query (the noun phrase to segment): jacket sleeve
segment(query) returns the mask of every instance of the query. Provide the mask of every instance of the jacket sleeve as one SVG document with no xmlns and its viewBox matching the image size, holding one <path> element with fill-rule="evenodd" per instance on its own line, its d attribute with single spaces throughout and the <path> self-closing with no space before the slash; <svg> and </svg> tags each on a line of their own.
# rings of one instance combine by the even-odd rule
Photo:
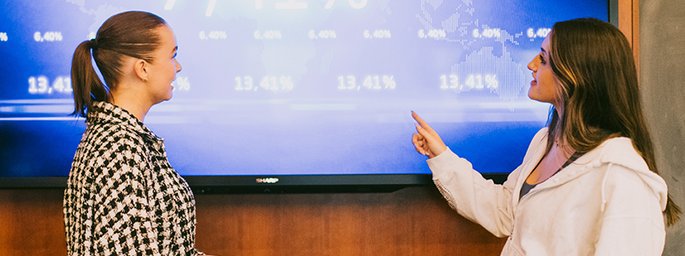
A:
<svg viewBox="0 0 685 256">
<path fill-rule="evenodd" d="M 134 148 L 126 146 L 108 166 L 98 171 L 111 173 L 103 176 L 108 178 L 100 183 L 104 185 L 98 194 L 100 205 L 95 213 L 99 215 L 94 219 L 98 222 L 94 227 L 94 244 L 98 255 L 161 255 L 156 227 L 151 219 L 154 214 L 148 198 L 145 179 L 142 172 L 145 166 L 144 156 Z"/>
<path fill-rule="evenodd" d="M 603 205 L 603 215 L 596 245 L 596 255 L 661 255 L 665 241 L 665 233 L 664 220 L 660 204 L 660 196 L 666 196 L 666 185 L 662 181 L 647 180 L 641 177 L 640 173 L 617 164 L 610 164 L 607 169 L 604 185 L 602 189 Z"/>
<path fill-rule="evenodd" d="M 515 180 L 518 176 L 518 171 L 513 171 L 503 185 L 494 184 L 492 180 L 487 180 L 479 173 L 473 169 L 472 164 L 465 159 L 459 157 L 449 149 L 427 162 L 433 174 L 433 180 L 440 192 L 452 208 L 456 210 L 459 214 L 472 221 L 479 224 L 497 237 L 510 236 L 513 226 L 513 212 L 511 200 Z"/>
<path fill-rule="evenodd" d="M 510 236 L 513 229 L 513 221 L 514 209 L 512 196 L 519 195 L 514 190 L 522 170 L 520 166 L 510 173 L 504 184 L 499 185 L 490 180 L 486 180 L 480 173 L 473 169 L 472 164 L 465 159 L 459 157 L 448 148 L 445 152 L 427 161 L 433 175 L 434 183 L 453 209 L 466 218 L 482 226 L 497 237 Z M 543 128 L 535 135 L 530 144 L 523 162 L 528 161 L 540 147 L 544 147 L 547 129 Z"/>
</svg>

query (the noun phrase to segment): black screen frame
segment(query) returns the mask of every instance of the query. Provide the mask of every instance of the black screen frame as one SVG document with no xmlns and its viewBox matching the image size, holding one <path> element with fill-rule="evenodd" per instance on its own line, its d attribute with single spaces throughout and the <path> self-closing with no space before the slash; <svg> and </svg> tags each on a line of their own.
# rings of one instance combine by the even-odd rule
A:
<svg viewBox="0 0 685 256">
<path fill-rule="evenodd" d="M 228 193 L 355 193 L 378 192 L 392 192 L 406 187 L 425 186 L 433 186 L 431 174 L 343 174 L 339 175 L 252 175 L 246 176 L 242 175 L 200 176 L 183 176 L 196 194 Z M 0 177 L 0 189 L 38 189 L 53 188 L 61 189 L 66 188 L 67 177 L 44 177 Z M 618 0 L 607 0 L 609 22 L 618 27 Z M 496 184 L 501 184 L 508 178 L 509 172 L 481 174 L 484 178 L 493 180 Z"/>
</svg>

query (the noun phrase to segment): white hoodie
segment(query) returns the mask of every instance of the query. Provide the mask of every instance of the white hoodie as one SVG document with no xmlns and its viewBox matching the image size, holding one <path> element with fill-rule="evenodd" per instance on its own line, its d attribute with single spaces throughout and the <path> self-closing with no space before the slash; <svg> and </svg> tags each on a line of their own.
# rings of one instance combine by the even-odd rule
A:
<svg viewBox="0 0 685 256">
<path fill-rule="evenodd" d="M 519 201 L 519 194 L 523 182 L 543 156 L 547 139 L 547 128 L 543 128 L 533 138 L 521 165 L 513 171 L 503 185 L 494 184 L 491 180 L 486 180 L 472 168 L 471 163 L 448 150 L 427 161 L 433 173 L 433 181 L 452 207 L 464 217 L 481 225 L 490 232 L 499 237 L 509 236 L 501 255 L 661 255 L 665 240 L 664 210 L 667 202 L 667 187 L 663 179 L 651 171 L 643 159 L 634 148 L 630 139 L 624 137 L 608 139 L 596 148 L 582 156 L 555 175 L 535 187 Z"/>
</svg>

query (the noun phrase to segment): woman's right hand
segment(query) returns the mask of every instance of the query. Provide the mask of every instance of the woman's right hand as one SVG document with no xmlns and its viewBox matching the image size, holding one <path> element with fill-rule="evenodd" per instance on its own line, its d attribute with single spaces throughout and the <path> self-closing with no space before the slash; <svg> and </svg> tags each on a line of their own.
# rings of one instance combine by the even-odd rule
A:
<svg viewBox="0 0 685 256">
<path fill-rule="evenodd" d="M 412 142 L 414 145 L 416 150 L 421 154 L 432 158 L 440 154 L 445 151 L 447 147 L 435 130 L 431 127 L 417 114 L 412 111 L 412 115 L 413 119 L 417 122 L 416 127 L 417 133 L 414 133 L 412 137 Z"/>
</svg>

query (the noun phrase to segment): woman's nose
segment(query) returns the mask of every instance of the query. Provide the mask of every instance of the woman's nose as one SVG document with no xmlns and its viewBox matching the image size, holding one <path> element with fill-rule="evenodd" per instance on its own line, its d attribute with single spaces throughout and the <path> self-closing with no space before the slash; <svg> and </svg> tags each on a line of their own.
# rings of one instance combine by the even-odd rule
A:
<svg viewBox="0 0 685 256">
<path fill-rule="evenodd" d="M 537 56 L 531 60 L 527 65 L 527 68 L 532 71 L 536 71 L 537 67 L 538 64 L 536 60 L 538 59 Z"/>
</svg>

